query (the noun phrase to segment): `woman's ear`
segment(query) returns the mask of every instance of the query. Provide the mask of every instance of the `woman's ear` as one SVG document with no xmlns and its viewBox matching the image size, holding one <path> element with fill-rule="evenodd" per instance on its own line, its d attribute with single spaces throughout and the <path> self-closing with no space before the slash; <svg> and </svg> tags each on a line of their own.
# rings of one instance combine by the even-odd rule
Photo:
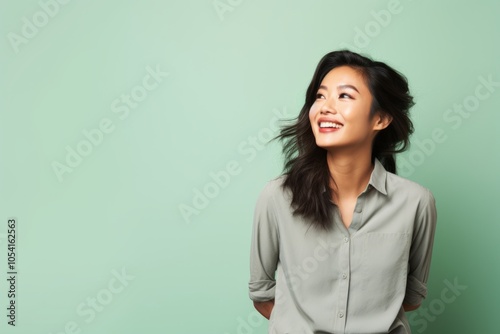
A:
<svg viewBox="0 0 500 334">
<path fill-rule="evenodd" d="M 389 126 L 389 125 L 392 121 L 393 117 L 390 115 L 386 113 L 378 112 L 375 117 L 374 130 L 378 130 L 379 131 L 384 129 Z"/>
</svg>

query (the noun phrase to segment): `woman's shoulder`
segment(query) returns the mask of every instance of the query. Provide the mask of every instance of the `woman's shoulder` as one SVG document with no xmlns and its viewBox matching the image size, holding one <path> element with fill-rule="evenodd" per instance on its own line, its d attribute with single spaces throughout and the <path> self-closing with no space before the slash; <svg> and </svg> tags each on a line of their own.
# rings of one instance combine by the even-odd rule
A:
<svg viewBox="0 0 500 334">
<path fill-rule="evenodd" d="M 430 189 L 419 183 L 401 176 L 393 173 L 387 172 L 387 181 L 386 183 L 388 192 L 392 192 L 399 195 L 405 194 L 415 200 L 421 199 L 434 201 L 434 197 Z"/>
<path fill-rule="evenodd" d="M 266 182 L 266 183 L 260 192 L 259 199 L 262 200 L 271 200 L 269 199 L 277 200 L 281 200 L 285 199 L 289 197 L 289 191 L 284 186 L 284 185 L 286 179 L 286 175 L 280 175 Z"/>
<path fill-rule="evenodd" d="M 286 177 L 285 175 L 280 175 L 266 182 L 261 192 L 262 193 L 270 194 L 275 195 L 283 192 L 284 188 L 283 187 Z"/>
</svg>

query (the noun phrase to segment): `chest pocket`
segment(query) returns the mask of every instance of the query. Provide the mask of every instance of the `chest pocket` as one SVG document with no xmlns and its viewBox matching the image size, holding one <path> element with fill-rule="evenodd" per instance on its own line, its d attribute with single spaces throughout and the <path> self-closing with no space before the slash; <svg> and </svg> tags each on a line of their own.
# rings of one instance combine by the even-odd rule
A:
<svg viewBox="0 0 500 334">
<path fill-rule="evenodd" d="M 387 304 L 387 301 L 393 301 L 399 299 L 403 300 L 405 292 L 407 276 L 410 242 L 410 235 L 402 233 L 367 233 L 356 239 L 361 252 L 361 258 L 359 262 L 359 278 L 363 281 L 361 285 L 365 296 L 370 296 L 369 300 L 373 307 Z"/>
</svg>

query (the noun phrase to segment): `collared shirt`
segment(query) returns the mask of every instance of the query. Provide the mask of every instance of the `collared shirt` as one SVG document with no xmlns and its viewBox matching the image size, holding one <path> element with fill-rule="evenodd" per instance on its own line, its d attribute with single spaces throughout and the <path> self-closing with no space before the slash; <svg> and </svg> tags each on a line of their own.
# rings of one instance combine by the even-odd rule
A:
<svg viewBox="0 0 500 334">
<path fill-rule="evenodd" d="M 294 215 L 291 205 L 291 192 L 282 188 L 283 176 L 269 182 L 260 195 L 256 205 L 251 242 L 249 296 L 253 301 L 265 301 L 276 299 L 269 321 L 269 333 L 278 334 L 288 333 L 307 334 L 348 333 L 363 334 L 386 333 L 399 334 L 411 332 L 402 304 L 419 305 L 427 293 L 427 283 L 437 216 L 434 197 L 429 190 L 416 183 L 386 171 L 380 161 L 376 160 L 368 185 L 357 199 L 351 223 L 347 229 L 343 224 L 337 207 L 332 203 L 333 228 L 327 231 L 312 227 L 299 215 Z"/>
</svg>

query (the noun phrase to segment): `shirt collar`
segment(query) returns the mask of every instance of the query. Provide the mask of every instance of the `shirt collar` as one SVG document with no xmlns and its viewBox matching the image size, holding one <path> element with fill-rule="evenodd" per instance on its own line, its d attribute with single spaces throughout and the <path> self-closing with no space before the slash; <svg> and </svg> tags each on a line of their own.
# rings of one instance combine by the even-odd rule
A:
<svg viewBox="0 0 500 334">
<path fill-rule="evenodd" d="M 381 193 L 387 196 L 386 185 L 387 172 L 380 161 L 376 158 L 375 159 L 374 166 L 367 188 L 371 187 L 370 186 L 374 188 Z M 326 187 L 323 187 L 323 193 L 327 191 Z"/>
<path fill-rule="evenodd" d="M 369 182 L 369 185 L 373 186 L 376 189 L 381 193 L 385 195 L 387 195 L 386 187 L 386 183 L 387 173 L 385 169 L 378 159 L 375 158 L 374 168 L 371 175 Z"/>
</svg>

